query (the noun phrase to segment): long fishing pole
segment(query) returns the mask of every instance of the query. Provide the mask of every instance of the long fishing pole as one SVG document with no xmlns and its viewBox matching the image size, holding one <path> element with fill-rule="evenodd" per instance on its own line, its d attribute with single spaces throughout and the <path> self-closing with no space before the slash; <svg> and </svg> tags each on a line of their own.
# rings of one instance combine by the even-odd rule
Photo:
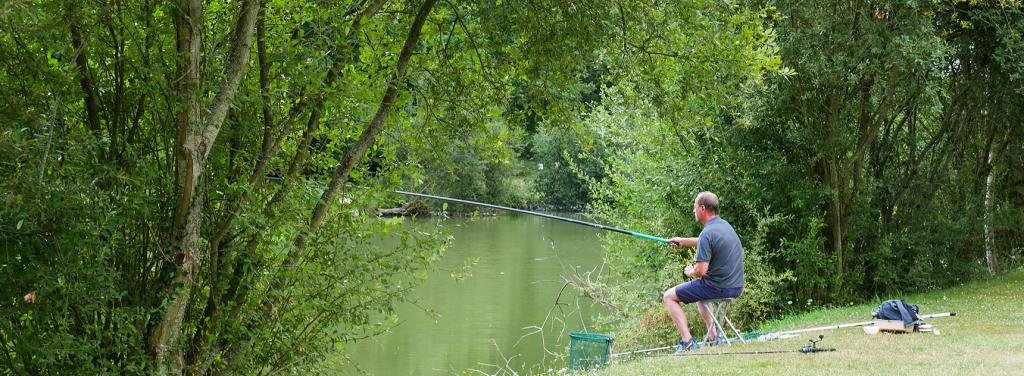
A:
<svg viewBox="0 0 1024 376">
<path fill-rule="evenodd" d="M 562 221 L 587 226 L 649 240 L 652 240 L 668 244 L 674 244 L 667 239 L 655 236 L 632 231 L 625 230 L 614 227 L 568 218 L 548 214 L 509 207 L 453 198 L 425 194 L 400 191 L 393 191 L 396 193 L 409 196 L 439 200 L 460 203 L 502 210 L 531 215 Z"/>
<path fill-rule="evenodd" d="M 609 354 L 610 357 L 629 356 L 648 353 L 661 351 L 675 348 L 675 345 L 671 345 L 669 346 L 665 346 L 653 348 L 649 348 L 634 350 L 632 350 Z M 708 346 L 716 343 L 713 341 L 702 341 L 698 343 L 702 346 Z M 725 341 L 728 343 L 739 342 L 739 339 L 726 339 Z M 792 338 L 797 336 L 795 333 L 792 337 L 787 338 Z"/>
<path fill-rule="evenodd" d="M 793 353 L 804 353 L 808 354 L 822 352 L 831 352 L 837 350 L 833 348 L 820 348 L 816 345 L 823 340 L 824 335 L 819 335 L 817 340 L 812 339 L 808 341 L 808 345 L 803 346 L 799 349 L 785 350 L 766 350 L 715 352 L 687 352 L 676 354 L 663 354 L 647 355 L 645 354 L 674 348 L 674 346 L 670 346 L 648 349 L 609 354 L 612 359 L 624 355 L 628 356 L 641 354 L 658 357 L 667 356 L 709 356 L 732 355 L 759 355 L 770 354 Z"/>
<path fill-rule="evenodd" d="M 794 353 L 802 353 L 809 354 L 821 352 L 832 352 L 837 350 L 834 348 L 820 348 L 805 346 L 797 350 L 783 350 L 761 351 L 739 351 L 729 352 L 707 353 L 693 353 L 671 354 L 665 354 L 653 355 L 658 357 L 671 356 L 709 356 L 732 355 L 762 355 L 771 354 Z"/>
<path fill-rule="evenodd" d="M 875 320 L 862 322 L 839 324 L 802 329 L 777 332 L 769 333 L 758 336 L 755 340 L 760 342 L 773 340 L 777 339 L 792 338 L 791 336 L 807 332 L 821 331 L 863 326 L 874 325 Z M 927 319 L 956 316 L 956 312 L 943 312 L 945 313 L 940 313 L 924 315 L 917 317 L 921 320 Z"/>
</svg>

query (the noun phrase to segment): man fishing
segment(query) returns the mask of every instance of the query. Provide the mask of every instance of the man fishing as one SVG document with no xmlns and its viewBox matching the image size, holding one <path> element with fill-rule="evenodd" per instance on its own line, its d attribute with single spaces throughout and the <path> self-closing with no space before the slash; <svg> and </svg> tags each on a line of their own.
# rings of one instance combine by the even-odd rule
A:
<svg viewBox="0 0 1024 376">
<path fill-rule="evenodd" d="M 680 303 L 687 304 L 696 302 L 698 310 L 709 330 L 705 343 L 714 343 L 718 336 L 710 313 L 702 302 L 709 299 L 732 298 L 738 297 L 742 293 L 744 282 L 744 272 L 743 251 L 739 237 L 730 224 L 718 216 L 719 202 L 717 196 L 710 192 L 701 192 L 695 198 L 693 204 L 693 212 L 695 219 L 705 226 L 697 238 L 689 238 L 675 237 L 668 239 L 674 248 L 683 247 L 697 247 L 695 264 L 685 267 L 685 275 L 694 279 L 666 290 L 663 296 L 663 302 L 682 339 L 676 346 L 676 353 L 697 349 L 700 345 L 691 335 L 688 327 L 685 313 Z"/>
</svg>

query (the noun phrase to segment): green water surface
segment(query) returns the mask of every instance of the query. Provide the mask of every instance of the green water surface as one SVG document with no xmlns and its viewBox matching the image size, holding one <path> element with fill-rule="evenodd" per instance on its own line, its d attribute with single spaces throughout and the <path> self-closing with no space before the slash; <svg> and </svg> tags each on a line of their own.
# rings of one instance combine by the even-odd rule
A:
<svg viewBox="0 0 1024 376">
<path fill-rule="evenodd" d="M 403 303 L 398 306 L 399 325 L 385 335 L 346 345 L 345 353 L 363 371 L 372 375 L 445 375 L 483 372 L 493 374 L 506 364 L 521 375 L 565 367 L 565 359 L 545 352 L 567 353 L 569 331 L 592 330 L 592 317 L 602 309 L 570 288 L 558 295 L 564 284 L 562 277 L 593 270 L 601 264 L 601 231 L 593 228 L 526 215 L 503 215 L 495 217 L 445 219 L 440 223 L 443 230 L 454 238 L 437 270 L 413 293 L 417 304 Z M 457 282 L 452 276 L 452 269 L 458 269 L 469 258 L 479 259 L 468 278 Z M 338 374 L 357 374 L 351 362 L 338 367 Z M 438 219 L 420 219 L 422 226 L 432 228 Z M 415 305 L 435 310 L 440 317 L 433 317 Z M 543 335 L 530 333 L 537 329 L 528 327 L 544 325 Z M 556 296 L 561 304 L 556 307 Z"/>
</svg>

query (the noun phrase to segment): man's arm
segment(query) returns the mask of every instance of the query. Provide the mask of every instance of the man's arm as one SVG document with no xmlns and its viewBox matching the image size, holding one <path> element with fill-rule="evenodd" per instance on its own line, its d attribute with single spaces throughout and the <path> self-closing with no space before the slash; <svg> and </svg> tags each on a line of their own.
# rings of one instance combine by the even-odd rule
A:
<svg viewBox="0 0 1024 376">
<path fill-rule="evenodd" d="M 707 262 L 698 262 L 693 265 L 687 266 L 685 270 L 684 274 L 692 278 L 700 278 L 705 276 L 707 272 L 709 263 Z"/>
<path fill-rule="evenodd" d="M 696 247 L 698 243 L 698 238 L 690 238 L 674 237 L 667 240 L 672 243 L 672 247 L 676 248 L 683 247 Z"/>
</svg>

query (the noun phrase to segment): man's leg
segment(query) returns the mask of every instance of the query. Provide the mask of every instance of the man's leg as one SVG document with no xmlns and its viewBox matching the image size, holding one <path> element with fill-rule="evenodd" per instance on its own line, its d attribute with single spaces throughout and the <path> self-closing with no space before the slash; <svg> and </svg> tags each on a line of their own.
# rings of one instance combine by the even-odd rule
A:
<svg viewBox="0 0 1024 376">
<path fill-rule="evenodd" d="M 713 339 L 717 337 L 717 329 L 713 323 L 710 310 L 708 309 L 703 301 L 698 301 L 696 305 L 700 314 L 708 329 L 707 339 Z"/>
<path fill-rule="evenodd" d="M 672 287 L 665 291 L 663 295 L 663 302 L 673 322 L 677 328 L 682 341 L 689 341 L 692 337 L 688 329 L 685 313 L 675 292 L 676 288 Z"/>
</svg>

